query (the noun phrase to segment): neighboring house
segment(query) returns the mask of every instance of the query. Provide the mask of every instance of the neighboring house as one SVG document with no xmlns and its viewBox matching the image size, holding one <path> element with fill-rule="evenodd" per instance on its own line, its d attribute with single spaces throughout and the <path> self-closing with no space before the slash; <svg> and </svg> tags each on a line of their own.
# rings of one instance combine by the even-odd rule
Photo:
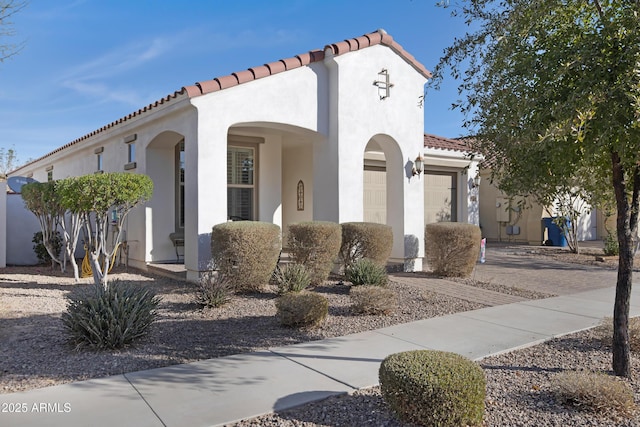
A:
<svg viewBox="0 0 640 427">
<path fill-rule="evenodd" d="M 480 171 L 482 179 L 480 185 L 480 225 L 482 229 L 483 236 L 492 241 L 515 242 L 528 243 L 532 245 L 539 245 L 547 241 L 549 237 L 542 218 L 558 215 L 553 207 L 546 208 L 530 200 L 525 203 L 526 208 L 521 210 L 517 199 L 511 199 L 501 192 L 494 183 L 490 181 L 491 169 L 484 168 Z M 602 240 L 607 234 L 604 215 L 599 210 L 591 208 L 584 202 L 580 207 L 583 212 L 578 219 L 577 237 L 579 241 Z M 608 224 L 610 230 L 614 233 L 615 225 L 610 217 Z"/>
<path fill-rule="evenodd" d="M 302 221 L 319 220 L 338 222 L 371 220 L 390 224 L 394 234 L 392 258 L 407 270 L 422 269 L 424 221 L 450 220 L 477 223 L 477 203 L 464 168 L 474 174 L 478 164 L 464 159 L 463 148 L 455 141 L 424 134 L 424 109 L 418 104 L 430 73 L 383 30 L 329 45 L 324 48 L 185 87 L 152 104 L 76 140 L 12 172 L 10 176 L 26 176 L 42 181 L 93 173 L 120 171 L 148 174 L 156 186 L 152 200 L 130 214 L 126 226 L 130 265 L 144 269 L 150 263 L 176 260 L 176 253 L 170 234 L 184 237 L 184 260 L 188 278 L 195 281 L 210 261 L 210 234 L 212 226 L 231 220 L 257 220 L 275 223 L 285 230 L 288 224 Z M 424 158 L 424 173 L 413 175 L 418 156 Z"/>
</svg>

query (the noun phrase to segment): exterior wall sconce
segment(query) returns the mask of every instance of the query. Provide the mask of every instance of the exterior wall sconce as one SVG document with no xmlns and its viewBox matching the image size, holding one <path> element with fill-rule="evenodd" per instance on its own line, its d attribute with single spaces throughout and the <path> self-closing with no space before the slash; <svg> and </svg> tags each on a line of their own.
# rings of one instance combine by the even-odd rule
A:
<svg viewBox="0 0 640 427">
<path fill-rule="evenodd" d="M 412 176 L 420 175 L 422 173 L 423 169 L 423 163 L 424 161 L 421 155 L 417 155 L 419 156 L 414 160 L 414 164 L 412 170 Z"/>
<path fill-rule="evenodd" d="M 473 188 L 477 188 L 480 186 L 481 178 L 479 174 L 478 174 L 473 178 L 472 187 Z"/>
<path fill-rule="evenodd" d="M 389 73 L 387 69 L 382 69 L 378 74 L 378 80 L 374 81 L 372 85 L 377 86 L 380 100 L 384 100 L 390 96 L 390 88 L 394 86 L 390 81 Z"/>
</svg>

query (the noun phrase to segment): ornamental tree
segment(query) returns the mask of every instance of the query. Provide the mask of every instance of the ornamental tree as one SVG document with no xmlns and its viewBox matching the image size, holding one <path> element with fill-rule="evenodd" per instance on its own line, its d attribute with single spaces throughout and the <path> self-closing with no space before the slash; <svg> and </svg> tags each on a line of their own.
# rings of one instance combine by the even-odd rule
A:
<svg viewBox="0 0 640 427">
<path fill-rule="evenodd" d="M 111 261 L 121 242 L 124 222 L 130 211 L 137 205 L 150 199 L 153 191 L 153 184 L 150 178 L 145 175 L 115 172 L 67 178 L 61 187 L 60 199 L 63 206 L 72 213 L 77 213 L 82 223 L 88 242 L 87 246 L 95 284 L 106 288 L 108 283 L 107 277 Z M 110 230 L 112 226 L 114 233 L 110 236 Z"/>
<path fill-rule="evenodd" d="M 39 183 L 35 182 L 24 185 L 21 189 L 21 195 L 27 208 L 34 213 L 38 220 L 41 228 L 43 244 L 52 260 L 52 262 L 59 264 L 63 273 L 65 270 L 65 255 L 60 259 L 60 254 L 55 251 L 52 243 L 58 228 L 63 220 L 65 209 L 60 203 L 60 201 L 55 191 L 55 182 Z"/>
<path fill-rule="evenodd" d="M 620 250 L 614 309 L 613 368 L 616 375 L 630 377 L 628 323 L 633 261 L 633 241 L 637 234 L 640 185 L 640 2 L 624 0 L 498 0 L 469 0 L 453 11 L 474 28 L 447 48 L 434 71 L 436 87 L 448 69 L 461 82 L 459 88 L 462 100 L 454 105 L 466 114 L 465 127 L 474 137 L 475 150 L 495 156 L 494 180 L 509 193 L 527 195 L 536 191 L 547 195 L 574 181 L 600 189 L 594 193 L 606 194 L 608 190 L 614 194 L 617 217 L 617 238 Z"/>
</svg>

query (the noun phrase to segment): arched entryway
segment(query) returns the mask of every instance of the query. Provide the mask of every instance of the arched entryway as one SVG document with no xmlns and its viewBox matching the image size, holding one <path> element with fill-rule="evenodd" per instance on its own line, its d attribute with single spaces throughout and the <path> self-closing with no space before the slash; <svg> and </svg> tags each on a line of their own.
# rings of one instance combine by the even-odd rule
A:
<svg viewBox="0 0 640 427">
<path fill-rule="evenodd" d="M 146 173 L 152 180 L 154 184 L 154 193 L 152 198 L 145 206 L 147 230 L 146 237 L 145 262 L 184 262 L 185 185 L 185 148 L 184 135 L 171 131 L 165 131 L 158 135 L 147 145 L 145 153 L 146 167 Z"/>
<path fill-rule="evenodd" d="M 404 226 L 404 183 L 405 173 L 402 154 L 399 146 L 395 140 L 387 135 L 376 135 L 369 140 L 364 151 L 363 194 L 363 221 L 386 224 L 392 227 L 394 236 L 392 258 L 399 260 L 405 259 Z"/>
</svg>

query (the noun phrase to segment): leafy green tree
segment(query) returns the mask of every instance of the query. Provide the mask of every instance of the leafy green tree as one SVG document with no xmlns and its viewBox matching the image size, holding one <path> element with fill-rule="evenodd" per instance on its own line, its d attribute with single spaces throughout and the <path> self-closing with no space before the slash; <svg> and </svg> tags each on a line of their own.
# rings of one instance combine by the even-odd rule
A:
<svg viewBox="0 0 640 427">
<path fill-rule="evenodd" d="M 436 87 L 447 70 L 461 81 L 459 88 L 462 100 L 455 105 L 466 115 L 465 126 L 475 137 L 476 150 L 496 156 L 494 179 L 511 194 L 527 194 L 530 188 L 548 194 L 573 181 L 586 183 L 597 177 L 596 187 L 609 187 L 615 196 L 618 243 L 620 250 L 614 309 L 613 368 L 616 375 L 630 377 L 628 323 L 633 261 L 633 238 L 637 233 L 640 187 L 640 2 L 625 0 L 500 0 L 469 0 L 453 11 L 474 28 L 447 48 L 434 71 Z"/>
<path fill-rule="evenodd" d="M 88 246 L 89 256 L 96 285 L 101 285 L 106 288 L 108 283 L 107 278 L 111 260 L 121 242 L 124 222 L 130 211 L 137 205 L 150 199 L 153 191 L 153 184 L 150 178 L 145 175 L 125 173 L 105 173 L 66 178 L 60 186 L 60 198 L 62 206 L 71 212 L 77 214 L 89 241 Z M 112 226 L 114 232 L 111 236 L 109 231 Z"/>
<path fill-rule="evenodd" d="M 55 191 L 55 182 L 37 183 L 38 182 L 24 185 L 21 190 L 21 195 L 27 208 L 35 214 L 40 224 L 42 233 L 42 242 L 53 262 L 59 264 L 63 273 L 65 270 L 65 264 L 66 255 L 60 259 L 59 249 L 57 252 L 54 244 L 62 218 L 64 217 L 65 209 L 60 203 L 60 200 Z"/>
</svg>

